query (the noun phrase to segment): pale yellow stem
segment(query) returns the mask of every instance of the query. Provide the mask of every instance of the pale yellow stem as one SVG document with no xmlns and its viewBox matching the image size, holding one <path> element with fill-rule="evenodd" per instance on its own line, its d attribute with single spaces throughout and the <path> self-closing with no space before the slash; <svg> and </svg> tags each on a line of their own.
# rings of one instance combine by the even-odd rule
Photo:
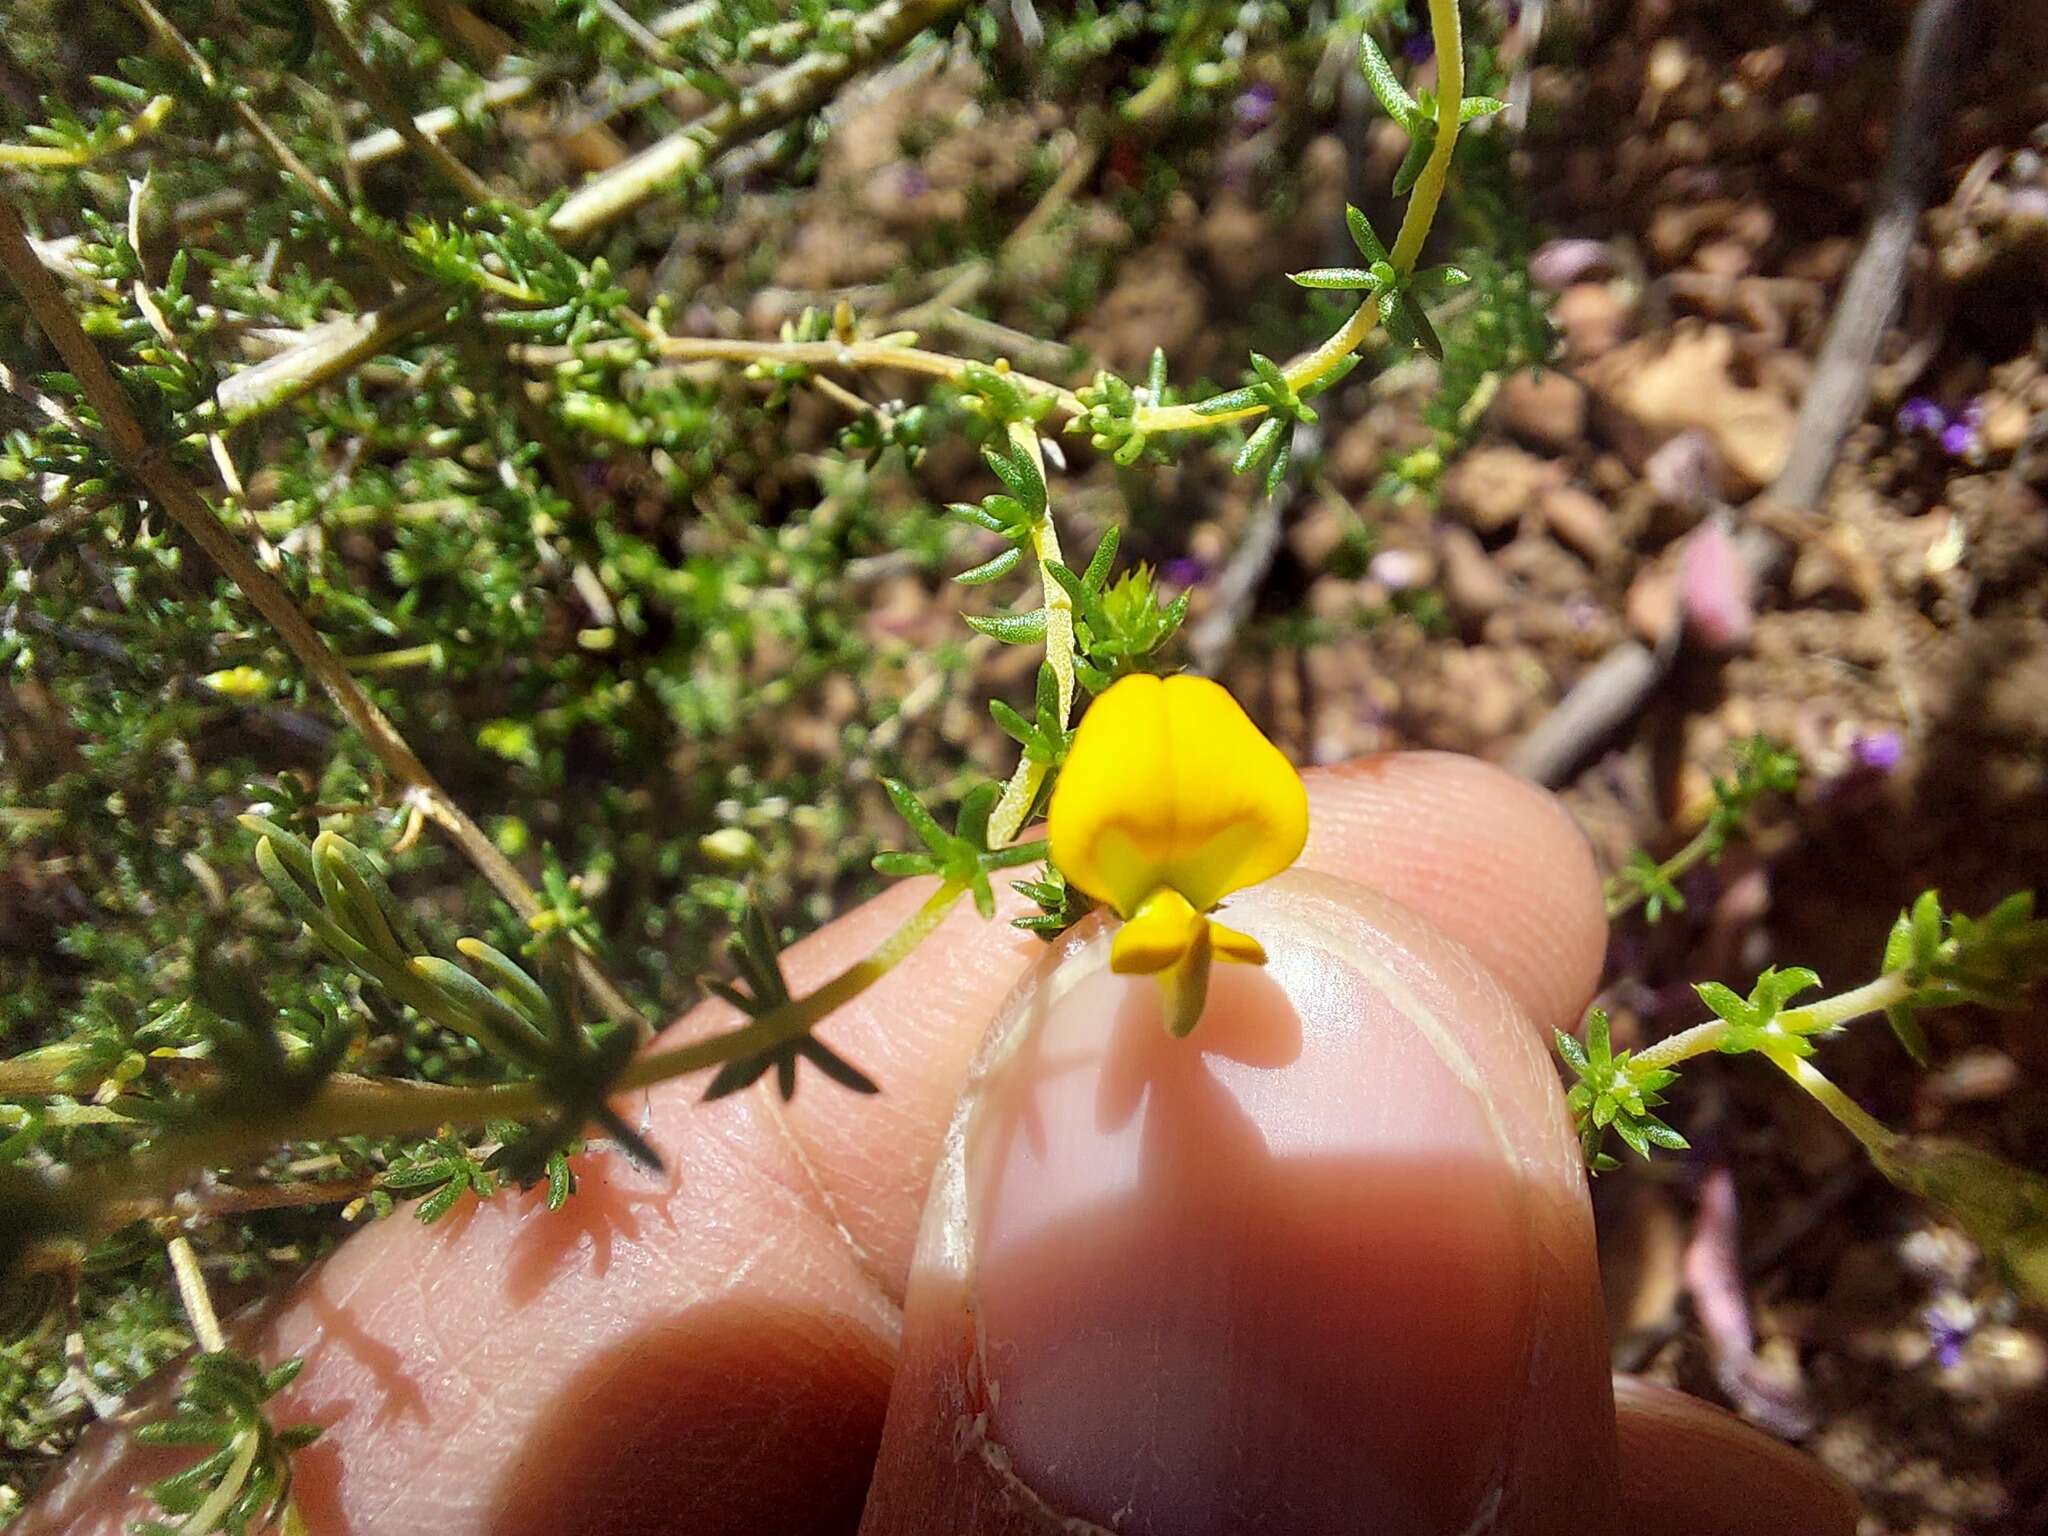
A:
<svg viewBox="0 0 2048 1536">
<path fill-rule="evenodd" d="M 1460 127 L 1459 117 L 1464 81 L 1460 17 L 1456 0 L 1430 0 L 1430 20 L 1439 69 L 1436 142 L 1412 193 L 1395 244 L 1389 254 L 1392 264 L 1404 275 L 1411 272 L 1439 208 Z M 1282 373 L 1297 394 L 1324 379 L 1363 343 L 1378 323 L 1376 302 L 1368 298 L 1330 339 L 1286 365 Z M 1185 405 L 1141 407 L 1135 414 L 1135 427 L 1141 433 L 1200 430 L 1262 415 L 1266 407 L 1255 405 L 1209 414 Z"/>
<path fill-rule="evenodd" d="M 1051 574 L 1050 565 L 1064 562 L 1050 503 L 1031 531 L 1030 542 L 1041 573 L 1046 619 L 1046 659 L 1056 679 L 1060 725 L 1063 730 L 1071 716 L 1075 686 L 1073 607 L 1070 596 Z M 1024 754 L 1018 762 L 989 820 L 988 843 L 994 849 L 1013 842 L 1037 799 L 1048 767 Z M 1039 436 L 1029 423 L 1011 423 L 1008 431 L 1012 442 L 1026 448 L 1043 477 L 1044 463 Z"/>
</svg>

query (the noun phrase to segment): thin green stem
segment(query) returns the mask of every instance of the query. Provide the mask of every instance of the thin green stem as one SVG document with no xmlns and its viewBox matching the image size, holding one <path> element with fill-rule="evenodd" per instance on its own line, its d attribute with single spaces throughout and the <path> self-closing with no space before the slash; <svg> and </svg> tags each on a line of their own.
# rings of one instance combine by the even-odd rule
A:
<svg viewBox="0 0 2048 1536">
<path fill-rule="evenodd" d="M 1075 693 L 1075 638 L 1072 599 L 1051 573 L 1052 564 L 1065 564 L 1050 503 L 1031 529 L 1030 543 L 1040 570 L 1046 619 L 1045 658 L 1055 677 L 1061 730 L 1071 717 Z M 991 848 L 1003 847 L 1015 840 L 1043 785 L 1049 766 L 1024 752 L 988 821 L 988 841 Z M 1029 423 L 1010 423 L 1009 432 L 1012 441 L 1026 447 L 1043 476 L 1044 462 L 1038 434 Z"/>
<path fill-rule="evenodd" d="M 424 132 L 395 96 L 385 76 L 376 69 L 349 38 L 329 0 L 305 0 L 317 30 L 327 48 L 379 116 L 460 195 L 474 206 L 489 204 L 496 198 L 489 184 L 457 158 L 439 139 Z"/>
<path fill-rule="evenodd" d="M 306 1103 L 272 1115 L 250 1117 L 168 1138 L 125 1160 L 91 1169 L 66 1184 L 58 1197 L 72 1233 L 97 1235 L 157 1209 L 157 1202 L 202 1170 L 245 1166 L 283 1142 L 324 1141 L 355 1136 L 377 1139 L 428 1134 L 445 1127 L 475 1128 L 497 1121 L 527 1122 L 549 1114 L 552 1104 L 544 1084 L 534 1080 L 495 1086 L 465 1087 L 337 1073 L 326 1079 Z M 817 1023 L 885 976 L 937 929 L 964 893 L 964 887 L 946 882 L 875 949 L 807 995 L 711 1038 L 644 1054 L 628 1065 L 610 1091 L 621 1094 L 766 1051 L 807 1034 Z M 44 1244 L 38 1256 L 59 1263 L 57 1245 Z"/>
<path fill-rule="evenodd" d="M 1819 1033 L 1867 1015 L 1878 1013 L 1909 998 L 1917 989 L 1904 972 L 1895 972 L 1808 1006 L 1786 1010 L 1779 1019 L 1789 1034 L 1804 1035 Z M 1674 1066 L 1680 1062 L 1717 1050 L 1734 1025 L 1717 1017 L 1649 1045 L 1631 1058 L 1631 1067 L 1644 1071 Z"/>
<path fill-rule="evenodd" d="M 45 1126 L 59 1129 L 90 1125 L 131 1125 L 135 1123 L 132 1117 L 109 1105 L 93 1104 L 52 1104 L 43 1106 L 36 1115 Z"/>
<path fill-rule="evenodd" d="M 437 139 L 454 131 L 464 123 L 484 113 L 515 105 L 531 96 L 552 77 L 544 65 L 521 74 L 504 76 L 492 80 L 459 107 L 436 107 L 413 117 L 412 122 L 419 133 Z M 374 166 L 404 153 L 408 139 L 395 127 L 379 128 L 351 141 L 346 152 L 349 162 L 360 169 Z"/>
<path fill-rule="evenodd" d="M 72 147 L 0 143 L 0 165 L 36 169 L 69 168 L 86 165 L 130 147 L 150 133 L 168 117 L 175 105 L 175 99 L 167 95 L 156 95 L 121 126 L 95 144 Z"/>
<path fill-rule="evenodd" d="M 1412 271 L 1439 209 L 1459 131 L 1464 72 L 1458 0 L 1430 0 L 1430 22 L 1439 69 L 1436 142 L 1409 199 L 1390 259 L 1403 276 Z M 1321 381 L 1362 345 L 1378 324 L 1377 302 L 1370 299 L 1361 304 L 1334 335 L 1281 370 L 1297 395 Z M 1261 415 L 1265 408 L 1257 405 L 1208 414 L 1193 404 L 1141 407 L 1134 416 L 1135 429 L 1146 434 L 1207 429 Z"/>
<path fill-rule="evenodd" d="M 1369 300 L 1361 304 L 1341 329 L 1312 351 L 1288 364 L 1282 372 L 1297 394 L 1325 378 L 1365 341 L 1378 323 L 1377 303 Z M 1134 414 L 1135 429 L 1148 435 L 1167 431 L 1202 430 L 1264 414 L 1266 407 L 1259 405 L 1206 414 L 1193 404 L 1142 407 Z"/>
<path fill-rule="evenodd" d="M 184 1309 L 200 1347 L 208 1353 L 217 1353 L 225 1347 L 225 1339 L 193 1246 L 188 1237 L 181 1234 L 172 1238 L 167 1245 L 169 1260 Z"/>
<path fill-rule="evenodd" d="M 344 657 L 342 663 L 356 673 L 381 673 L 403 670 L 421 666 L 437 669 L 445 663 L 445 649 L 440 642 L 428 642 L 386 652 Z"/>
<path fill-rule="evenodd" d="M 235 1452 L 221 1480 L 203 1502 L 193 1510 L 177 1528 L 179 1536 L 200 1536 L 221 1528 L 222 1518 L 238 1499 L 254 1465 L 260 1446 L 260 1438 L 253 1429 L 243 1429 L 234 1438 Z"/>
<path fill-rule="evenodd" d="M 1393 266 L 1404 276 L 1412 270 L 1432 225 L 1446 185 L 1460 127 L 1464 77 L 1459 0 L 1430 0 L 1430 20 L 1437 66 L 1437 139 L 1411 194 L 1397 238 L 1389 253 Z"/>
<path fill-rule="evenodd" d="M 629 1064 L 618 1081 L 618 1091 L 628 1091 L 764 1051 L 801 1037 L 832 1012 L 882 978 L 936 930 L 966 890 L 958 884 L 943 883 L 904 924 L 867 955 L 806 996 L 758 1016 L 738 1030 L 682 1046 L 649 1053 Z"/>
<path fill-rule="evenodd" d="M 1787 1053 L 1766 1052 L 1771 1061 L 1820 1104 L 1859 1141 L 1881 1168 L 1888 1166 L 1888 1159 L 1898 1142 L 1899 1136 L 1873 1117 L 1807 1060 Z"/>
<path fill-rule="evenodd" d="M 1711 858 L 1725 845 L 1726 835 L 1710 820 L 1681 848 L 1657 867 L 1666 881 L 1676 881 L 1702 862 Z M 1648 897 L 1644 886 L 1626 884 L 1619 876 L 1605 881 L 1604 890 L 1607 919 L 1612 922 L 1641 906 Z"/>
<path fill-rule="evenodd" d="M 851 341 L 786 342 L 720 338 L 675 337 L 656 332 L 647 330 L 661 357 L 675 361 L 773 362 L 864 370 L 893 369 L 954 381 L 963 377 L 972 360 L 922 348 L 891 338 Z M 1004 377 L 1030 394 L 1051 396 L 1058 410 L 1070 418 L 1084 414 L 1085 408 L 1073 392 L 1057 384 L 1012 370 Z M 562 349 L 528 348 L 519 354 L 521 361 L 549 363 L 565 360 Z"/>
</svg>

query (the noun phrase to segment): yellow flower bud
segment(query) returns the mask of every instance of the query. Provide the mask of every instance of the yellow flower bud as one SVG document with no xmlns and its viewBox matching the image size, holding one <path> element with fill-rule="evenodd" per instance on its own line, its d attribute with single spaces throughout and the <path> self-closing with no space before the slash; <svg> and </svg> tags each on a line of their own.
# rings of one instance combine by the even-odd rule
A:
<svg viewBox="0 0 2048 1536">
<path fill-rule="evenodd" d="M 249 701 L 267 696 L 272 690 L 272 680 L 265 672 L 253 666 L 239 665 L 204 675 L 198 680 L 208 689 L 221 696 L 239 701 Z"/>
<path fill-rule="evenodd" d="M 1050 856 L 1071 884 L 1112 907 L 1125 922 L 1112 941 L 1111 964 L 1117 972 L 1158 976 L 1166 1000 L 1168 1028 L 1183 1035 L 1199 1020 L 1211 958 L 1256 965 L 1266 958 L 1258 941 L 1206 917 L 1227 895 L 1278 874 L 1299 856 L 1307 833 L 1307 793 L 1293 766 L 1260 732 L 1226 690 L 1205 678 L 1136 676 L 1117 681 L 1085 713 L 1055 788 L 1049 813 Z"/>
</svg>

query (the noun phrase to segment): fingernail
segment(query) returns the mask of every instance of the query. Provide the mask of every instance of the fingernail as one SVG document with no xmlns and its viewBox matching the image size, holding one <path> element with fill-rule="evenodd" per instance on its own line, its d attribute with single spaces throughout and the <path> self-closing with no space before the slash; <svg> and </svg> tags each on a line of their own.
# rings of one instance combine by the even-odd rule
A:
<svg viewBox="0 0 2048 1536">
<path fill-rule="evenodd" d="M 1549 1087 L 1530 1074 L 1531 1027 L 1454 946 L 1413 933 L 1420 921 L 1353 888 L 1296 876 L 1233 902 L 1228 918 L 1267 945 L 1268 965 L 1217 967 L 1206 1011 L 1188 1039 L 1168 1037 L 1148 978 L 1115 976 L 1091 947 L 1074 956 L 1017 1010 L 964 1125 L 965 1287 L 973 1323 L 982 1434 L 1049 1510 L 1129 1533 L 1274 1530 L 1455 1533 L 1507 1529 L 1533 1377 L 1555 1364 L 1539 1342 L 1538 1303 L 1563 1177 Z M 1605 1382 L 1595 1340 L 1577 1376 Z"/>
</svg>

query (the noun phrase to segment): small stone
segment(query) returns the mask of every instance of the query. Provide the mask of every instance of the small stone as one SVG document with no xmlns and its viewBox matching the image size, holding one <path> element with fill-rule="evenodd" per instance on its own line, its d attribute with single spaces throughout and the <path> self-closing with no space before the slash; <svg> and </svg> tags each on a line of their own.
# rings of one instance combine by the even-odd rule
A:
<svg viewBox="0 0 2048 1536">
<path fill-rule="evenodd" d="M 1553 293 L 1561 292 L 1574 284 L 1611 275 L 1614 263 L 1611 251 L 1604 242 L 1585 238 L 1565 238 L 1548 241 L 1531 256 L 1529 268 L 1532 281 L 1540 288 Z"/>
<path fill-rule="evenodd" d="M 1609 353 L 1622 343 L 1629 331 L 1628 307 L 1605 283 L 1578 283 L 1564 290 L 1552 308 L 1552 319 L 1563 335 L 1568 356 L 1581 364 Z"/>
<path fill-rule="evenodd" d="M 1445 595 L 1452 612 L 1466 630 L 1474 630 L 1507 603 L 1510 595 L 1507 583 L 1475 536 L 1465 528 L 1451 527 L 1442 531 L 1441 540 Z"/>
<path fill-rule="evenodd" d="M 1679 511 L 1694 512 L 1723 495 L 1719 457 L 1709 435 L 1694 428 L 1677 434 L 1651 453 L 1644 465 L 1644 477 L 1662 504 Z"/>
<path fill-rule="evenodd" d="M 1715 277 L 1732 279 L 1748 275 L 1753 265 L 1753 254 L 1745 245 L 1730 239 L 1717 239 L 1702 244 L 1692 255 L 1692 265 L 1700 271 Z"/>
<path fill-rule="evenodd" d="M 1660 648 L 1669 641 L 1679 622 L 1679 605 L 1676 578 L 1664 564 L 1643 569 L 1631 584 L 1625 599 L 1624 610 L 1628 628 L 1634 636 L 1653 649 Z"/>
<path fill-rule="evenodd" d="M 1454 464 L 1441 483 L 1443 509 L 1485 534 L 1496 534 L 1514 525 L 1536 502 L 1542 493 L 1564 481 L 1561 466 L 1507 445 L 1488 445 L 1469 451 Z"/>
<path fill-rule="evenodd" d="M 1604 357 L 1588 379 L 1598 397 L 1637 434 L 1636 450 L 1643 459 L 1666 440 L 1690 428 L 1705 432 L 1737 486 L 1754 490 L 1772 481 L 1789 455 L 1796 419 L 1794 409 L 1775 393 L 1737 384 L 1732 371 L 1736 347 L 1734 334 L 1722 326 L 1682 328 L 1668 339 L 1641 340 Z"/>
<path fill-rule="evenodd" d="M 1608 508 L 1595 496 L 1575 486 L 1562 485 L 1545 492 L 1539 504 L 1545 524 L 1553 534 L 1596 566 L 1603 566 L 1618 557 L 1621 546 Z"/>
<path fill-rule="evenodd" d="M 1312 571 L 1321 570 L 1332 556 L 1344 543 L 1353 520 L 1326 502 L 1319 502 L 1311 507 L 1291 525 L 1286 536 L 1289 549 L 1305 568 Z"/>
<path fill-rule="evenodd" d="M 1636 478 L 1622 458 L 1615 453 L 1600 453 L 1587 470 L 1587 479 L 1594 490 L 1613 501 L 1636 485 Z"/>
<path fill-rule="evenodd" d="M 1710 519 L 1686 539 L 1678 555 L 1678 589 L 1687 627 L 1695 640 L 1711 651 L 1731 652 L 1747 646 L 1754 624 L 1754 579 L 1724 519 Z"/>
<path fill-rule="evenodd" d="M 1653 211 L 1646 232 L 1646 241 L 1659 261 L 1667 266 L 1676 265 L 1684 260 L 1705 231 L 1720 224 L 1732 209 L 1727 200 L 1714 200 L 1706 203 L 1665 204 Z"/>
<path fill-rule="evenodd" d="M 1585 439 L 1588 405 L 1585 389 L 1577 381 L 1556 370 L 1525 369 L 1510 376 L 1501 387 L 1494 406 L 1501 424 L 1511 433 L 1533 445 L 1558 452 L 1567 451 Z"/>
<path fill-rule="evenodd" d="M 1241 292 L 1251 290 L 1268 274 L 1275 259 L 1274 241 L 1264 212 L 1232 192 L 1219 197 L 1203 219 L 1200 235 L 1202 248 L 1214 270 L 1228 288 Z"/>
<path fill-rule="evenodd" d="M 1324 621 L 1337 622 L 1345 620 L 1357 612 L 1361 605 L 1361 595 L 1357 583 L 1338 577 L 1325 575 L 1317 578 L 1310 586 L 1306 606 L 1311 614 Z"/>
<path fill-rule="evenodd" d="M 1948 1105 L 1994 1101 L 2004 1097 L 2020 1082 L 2020 1069 L 2011 1056 L 1992 1047 L 1980 1046 L 1966 1049 L 1925 1080 L 1921 1092 L 1935 1103 Z"/>
<path fill-rule="evenodd" d="M 1331 449 L 1328 464 L 1332 483 L 1341 489 L 1349 491 L 1361 489 L 1369 485 L 1377 478 L 1381 466 L 1383 447 L 1379 433 L 1369 421 L 1361 419 L 1346 426 Z"/>
<path fill-rule="evenodd" d="M 2030 422 L 2026 406 L 2016 398 L 2008 396 L 1999 400 L 1984 413 L 1980 441 L 1987 452 L 1994 455 L 2007 455 L 2017 452 L 2025 441 Z"/>
</svg>

